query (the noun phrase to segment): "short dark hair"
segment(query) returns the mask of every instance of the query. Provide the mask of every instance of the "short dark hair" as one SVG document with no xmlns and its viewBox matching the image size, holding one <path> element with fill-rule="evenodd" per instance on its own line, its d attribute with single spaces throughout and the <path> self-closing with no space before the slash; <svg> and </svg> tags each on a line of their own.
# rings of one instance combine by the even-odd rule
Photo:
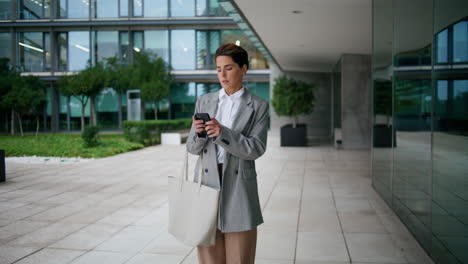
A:
<svg viewBox="0 0 468 264">
<path fill-rule="evenodd" d="M 246 50 L 241 47 L 236 45 L 232 43 L 227 43 L 229 44 L 224 44 L 219 47 L 216 51 L 214 59 L 216 64 L 216 58 L 219 56 L 228 56 L 232 58 L 234 62 L 238 64 L 241 69 L 246 64 L 248 69 L 249 67 L 248 54 Z"/>
</svg>

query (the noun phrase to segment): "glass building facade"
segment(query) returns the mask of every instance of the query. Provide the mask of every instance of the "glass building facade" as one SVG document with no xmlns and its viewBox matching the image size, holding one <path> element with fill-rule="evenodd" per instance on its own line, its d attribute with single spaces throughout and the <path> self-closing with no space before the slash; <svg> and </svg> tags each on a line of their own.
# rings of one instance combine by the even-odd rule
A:
<svg viewBox="0 0 468 264">
<path fill-rule="evenodd" d="M 468 2 L 456 0 L 436 0 L 432 1 L 418 0 L 409 1 L 401 0 L 373 0 L 373 135 L 372 164 L 373 186 L 404 223 L 435 262 L 439 264 L 468 263 L 468 78 Z"/>
<path fill-rule="evenodd" d="M 204 93 L 220 89 L 216 74 L 214 62 L 214 52 L 223 43 L 238 43 L 250 53 L 250 70 L 245 79 L 247 88 L 269 100 L 269 76 L 268 63 L 263 55 L 223 9 L 216 0 L 48 0 L 0 0 L 0 57 L 7 57 L 13 66 L 24 74 L 37 75 L 48 83 L 47 98 L 49 100 L 40 124 L 44 131 L 71 130 L 80 130 L 81 103 L 74 97 L 67 98 L 59 94 L 55 86 L 57 80 L 65 74 L 75 73 L 110 57 L 115 57 L 132 64 L 134 55 L 139 52 L 148 52 L 153 56 L 162 57 L 172 68 L 175 82 L 167 99 L 159 101 L 158 105 L 145 103 L 143 107 L 143 116 L 147 119 L 154 119 L 154 108 L 158 107 L 158 119 L 188 118 L 193 112 L 196 98 Z M 119 129 L 119 116 L 126 120 L 126 95 L 117 93 L 110 87 L 104 89 L 96 99 L 95 106 L 98 124 L 104 129 L 113 130 Z M 0 116 L 0 131 L 8 131 L 8 115 Z M 25 117 L 24 126 L 25 130 L 35 130 L 35 120 L 28 121 Z M 89 123 L 90 107 L 89 102 L 85 110 L 85 121 Z"/>
</svg>

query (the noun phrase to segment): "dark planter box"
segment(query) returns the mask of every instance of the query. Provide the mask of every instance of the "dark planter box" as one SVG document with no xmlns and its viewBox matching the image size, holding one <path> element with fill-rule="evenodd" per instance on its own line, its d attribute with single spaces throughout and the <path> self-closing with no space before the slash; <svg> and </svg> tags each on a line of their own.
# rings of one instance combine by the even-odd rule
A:
<svg viewBox="0 0 468 264">
<path fill-rule="evenodd" d="M 395 131 L 394 132 L 392 126 L 382 125 L 384 124 L 380 124 L 378 125 L 374 125 L 374 135 L 373 146 L 376 147 L 388 148 L 392 147 L 392 134 L 393 136 L 393 144 L 394 148 L 396 146 L 396 142 Z"/>
<path fill-rule="evenodd" d="M 0 182 L 5 182 L 6 178 L 5 163 L 5 152 L 4 150 L 0 150 Z"/>
<path fill-rule="evenodd" d="M 304 124 L 298 124 L 294 129 L 291 124 L 290 124 L 282 127 L 281 126 L 280 134 L 281 146 L 306 146 L 306 138 L 307 132 L 306 125 Z"/>
</svg>

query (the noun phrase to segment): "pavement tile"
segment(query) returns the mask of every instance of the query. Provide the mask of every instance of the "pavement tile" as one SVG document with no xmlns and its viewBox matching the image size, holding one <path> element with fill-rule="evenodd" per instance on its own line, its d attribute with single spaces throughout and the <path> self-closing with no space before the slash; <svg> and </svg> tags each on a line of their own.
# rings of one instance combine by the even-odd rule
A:
<svg viewBox="0 0 468 264">
<path fill-rule="evenodd" d="M 356 262 L 372 262 L 395 263 L 407 263 L 407 261 L 398 247 L 396 247 L 390 235 L 386 234 L 351 233 L 345 233 L 346 238 L 352 260 Z"/>
<path fill-rule="evenodd" d="M 301 261 L 305 263 L 309 263 L 313 261 L 320 261 L 327 262 L 325 261 L 333 262 L 331 261 L 340 262 L 348 262 L 349 258 L 346 247 L 344 239 L 342 233 L 334 233 L 326 232 L 328 233 L 316 232 L 299 232 L 297 246 L 296 261 Z"/>
<path fill-rule="evenodd" d="M 122 253 L 111 252 L 97 251 L 91 251 L 84 254 L 77 258 L 69 264 L 101 264 L 105 263 L 114 264 L 120 264 L 125 262 L 130 259 L 133 255 L 134 254 Z"/>
<path fill-rule="evenodd" d="M 85 253 L 85 251 L 68 250 L 54 249 L 43 249 L 36 252 L 26 257 L 15 263 L 16 264 L 61 264 L 68 263 L 79 256 Z"/>
<path fill-rule="evenodd" d="M 73 249 L 80 250 L 90 250 L 94 248 L 101 243 L 105 241 L 122 229 L 122 227 L 113 225 L 92 224 L 64 238 L 49 246 L 51 248 Z"/>
<path fill-rule="evenodd" d="M 8 264 L 13 263 L 18 260 L 36 251 L 40 250 L 40 248 L 28 247 L 12 247 L 0 246 L 0 263 L 3 264 Z"/>
</svg>

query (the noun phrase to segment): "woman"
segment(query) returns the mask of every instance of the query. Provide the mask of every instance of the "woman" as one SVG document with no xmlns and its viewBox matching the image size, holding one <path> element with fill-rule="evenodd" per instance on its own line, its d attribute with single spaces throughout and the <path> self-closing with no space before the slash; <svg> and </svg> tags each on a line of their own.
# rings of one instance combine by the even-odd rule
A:
<svg viewBox="0 0 468 264">
<path fill-rule="evenodd" d="M 215 59 L 218 78 L 222 87 L 219 91 L 206 94 L 198 98 L 195 109 L 195 113 L 208 113 L 212 119 L 206 122 L 193 118 L 193 123 L 187 143 L 187 150 L 191 153 L 197 155 L 203 155 L 204 175 L 202 184 L 220 189 L 218 220 L 218 228 L 216 236 L 216 245 L 208 247 L 198 247 L 198 256 L 200 264 L 249 264 L 254 263 L 255 257 L 257 234 L 257 226 L 263 222 L 258 194 L 255 166 L 255 160 L 265 153 L 267 140 L 268 102 L 254 95 L 242 86 L 243 77 L 248 69 L 248 56 L 246 51 L 242 48 L 233 44 L 226 44 L 219 47 L 215 54 Z M 207 132 L 206 136 L 202 136 L 203 131 Z"/>
</svg>

